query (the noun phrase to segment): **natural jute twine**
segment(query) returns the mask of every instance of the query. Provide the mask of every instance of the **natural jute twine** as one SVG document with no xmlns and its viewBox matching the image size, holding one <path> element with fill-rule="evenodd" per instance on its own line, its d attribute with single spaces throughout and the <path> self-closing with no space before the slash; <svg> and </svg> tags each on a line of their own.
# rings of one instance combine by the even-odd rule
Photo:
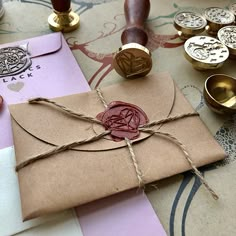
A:
<svg viewBox="0 0 236 236">
<path fill-rule="evenodd" d="M 158 121 L 153 121 L 139 127 L 139 131 L 149 133 L 153 135 L 157 135 L 162 136 L 168 139 L 177 145 L 182 151 L 186 159 L 190 165 L 193 171 L 199 178 L 202 183 L 211 194 L 216 201 L 219 197 L 207 183 L 203 176 L 194 163 L 191 158 L 186 148 L 180 141 L 170 134 L 154 130 L 151 127 L 169 122 L 171 122 L 188 117 L 194 116 L 198 116 L 200 114 L 193 112 L 166 118 Z M 54 154 L 62 152 L 68 150 L 72 149 L 80 145 L 98 140 L 111 133 L 108 129 L 103 132 L 95 135 L 86 139 L 81 140 L 69 143 L 64 145 L 58 146 L 44 153 L 32 157 L 27 160 L 20 163 L 16 166 L 16 172 L 23 168 L 39 160 L 47 158 Z M 37 98 L 31 99 L 27 102 L 32 103 L 38 103 L 43 102 L 51 104 L 57 107 L 68 114 L 78 118 L 78 119 L 82 119 L 92 123 L 96 123 L 102 125 L 101 121 L 100 121 L 93 117 L 80 113 L 75 112 L 49 99 L 39 97 Z M 125 137 L 125 141 L 127 145 L 134 168 L 138 182 L 139 188 L 144 187 L 145 183 L 144 177 L 141 170 L 140 170 L 138 162 L 136 158 L 134 150 L 132 146 L 132 141 Z M 104 107 L 107 108 L 107 104 L 102 94 L 101 90 L 96 89 L 97 94 Z"/>
</svg>

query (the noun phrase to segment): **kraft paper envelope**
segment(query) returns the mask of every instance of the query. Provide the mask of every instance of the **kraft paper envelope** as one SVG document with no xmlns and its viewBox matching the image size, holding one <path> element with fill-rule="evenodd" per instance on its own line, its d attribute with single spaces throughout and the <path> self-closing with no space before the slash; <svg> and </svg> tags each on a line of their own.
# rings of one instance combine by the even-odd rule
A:
<svg viewBox="0 0 236 236">
<path fill-rule="evenodd" d="M 71 150 L 64 151 L 33 163 L 18 171 L 23 216 L 25 220 L 82 204 L 139 186 L 137 176 L 127 145 L 124 141 L 116 142 L 107 137 L 75 148 Z M 17 164 L 51 149 L 56 146 L 85 139 L 93 136 L 97 133 L 103 132 L 104 128 L 98 124 L 93 124 L 88 121 L 83 121 L 47 104 L 32 104 L 25 103 L 9 106 L 12 117 L 13 132 Z M 147 114 L 149 121 L 158 120 L 172 116 L 193 112 L 193 109 L 178 89 L 168 74 L 164 73 L 129 81 L 103 88 L 101 90 L 107 103 L 114 101 L 121 101 L 137 105 Z M 181 149 L 169 139 L 161 136 L 140 133 L 142 134 L 132 145 L 139 166 L 146 184 L 155 181 L 192 169 L 186 160 Z M 202 122 L 198 116 L 193 116 L 170 122 L 154 128 L 162 132 L 169 133 L 184 144 L 196 166 L 201 166 L 225 158 L 225 153 Z M 105 109 L 96 91 L 91 91 L 85 93 L 57 98 L 53 100 L 72 110 L 95 117 Z"/>
</svg>

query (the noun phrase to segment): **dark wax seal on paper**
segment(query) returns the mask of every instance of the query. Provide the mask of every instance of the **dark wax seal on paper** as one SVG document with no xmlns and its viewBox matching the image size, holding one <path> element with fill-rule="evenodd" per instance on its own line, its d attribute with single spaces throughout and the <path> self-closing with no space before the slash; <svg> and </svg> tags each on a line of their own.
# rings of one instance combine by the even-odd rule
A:
<svg viewBox="0 0 236 236">
<path fill-rule="evenodd" d="M 72 0 L 51 0 L 53 8 L 57 11 L 60 12 L 65 12 L 69 10 L 70 9 L 71 1 Z"/>
<path fill-rule="evenodd" d="M 27 43 L 26 45 L 22 45 L 14 47 L 10 47 L 2 48 L 0 50 L 0 78 L 6 76 L 15 75 L 20 73 L 24 71 L 31 66 L 32 62 L 29 54 L 27 50 Z"/>
<path fill-rule="evenodd" d="M 0 94 L 0 113 L 1 111 L 1 110 L 3 106 L 3 98 Z"/>
<path fill-rule="evenodd" d="M 125 139 L 126 138 L 133 140 L 139 137 L 140 131 L 139 133 L 138 127 L 147 123 L 148 122 L 148 118 L 144 111 L 140 108 L 137 106 L 132 104 L 119 101 L 112 101 L 108 106 L 104 112 L 99 113 L 96 117 L 97 119 L 101 121 L 106 130 L 110 130 L 111 132 L 112 139 L 115 141 L 120 141 Z"/>
</svg>

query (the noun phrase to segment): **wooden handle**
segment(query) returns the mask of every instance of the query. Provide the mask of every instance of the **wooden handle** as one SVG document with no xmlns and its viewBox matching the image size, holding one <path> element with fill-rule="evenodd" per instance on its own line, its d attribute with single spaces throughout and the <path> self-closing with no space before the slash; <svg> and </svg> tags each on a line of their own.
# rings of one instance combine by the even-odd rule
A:
<svg viewBox="0 0 236 236">
<path fill-rule="evenodd" d="M 51 0 L 54 11 L 55 10 L 59 12 L 65 12 L 69 10 L 71 5 L 71 0 Z"/>
<path fill-rule="evenodd" d="M 144 46 L 147 44 L 148 38 L 148 37 L 144 29 L 144 23 L 145 21 L 148 17 L 150 9 L 150 1 L 148 0 L 125 0 L 124 7 L 125 16 L 126 20 L 126 27 L 121 36 L 122 45 L 123 44 L 132 43 L 136 43 L 140 44 Z"/>
</svg>

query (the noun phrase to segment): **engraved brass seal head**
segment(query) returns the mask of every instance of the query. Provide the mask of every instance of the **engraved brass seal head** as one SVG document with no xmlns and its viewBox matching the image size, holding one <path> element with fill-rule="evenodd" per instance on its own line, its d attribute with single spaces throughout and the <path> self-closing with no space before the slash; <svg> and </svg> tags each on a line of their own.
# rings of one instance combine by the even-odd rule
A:
<svg viewBox="0 0 236 236">
<path fill-rule="evenodd" d="M 236 16 L 236 3 L 234 3 L 229 6 L 229 10 Z"/>
<path fill-rule="evenodd" d="M 222 27 L 234 24 L 235 18 L 234 14 L 229 10 L 217 7 L 210 7 L 205 9 L 205 18 L 207 19 L 207 23 L 206 30 L 209 35 L 216 36 L 219 29 L 220 30 Z"/>
<path fill-rule="evenodd" d="M 226 46 L 228 47 L 230 54 L 230 58 L 236 59 L 236 26 L 225 26 L 219 30 L 217 35 L 219 40 Z"/>
<path fill-rule="evenodd" d="M 222 66 L 229 56 L 229 49 L 218 40 L 212 37 L 206 36 L 194 36 L 186 41 L 184 45 L 186 59 L 192 64 L 194 68 L 199 70 L 216 69 Z"/>
<path fill-rule="evenodd" d="M 129 43 L 124 45 L 123 45 L 115 55 L 114 54 L 113 66 L 118 74 L 125 78 L 133 78 L 142 77 L 148 74 L 150 71 L 152 67 L 152 63 L 151 54 L 149 50 L 145 47 L 137 43 Z"/>
<path fill-rule="evenodd" d="M 204 31 L 207 24 L 207 22 L 206 20 L 201 14 L 189 11 L 182 11 L 184 12 L 179 12 L 175 15 L 174 20 L 174 27 L 178 30 L 178 34 L 182 40 L 185 40 L 191 37 L 201 33 Z"/>
<path fill-rule="evenodd" d="M 213 111 L 220 114 L 236 114 L 236 79 L 230 76 L 222 74 L 216 74 L 207 78 L 206 82 L 205 83 L 203 94 L 204 94 L 204 98 L 208 107 Z"/>
</svg>

